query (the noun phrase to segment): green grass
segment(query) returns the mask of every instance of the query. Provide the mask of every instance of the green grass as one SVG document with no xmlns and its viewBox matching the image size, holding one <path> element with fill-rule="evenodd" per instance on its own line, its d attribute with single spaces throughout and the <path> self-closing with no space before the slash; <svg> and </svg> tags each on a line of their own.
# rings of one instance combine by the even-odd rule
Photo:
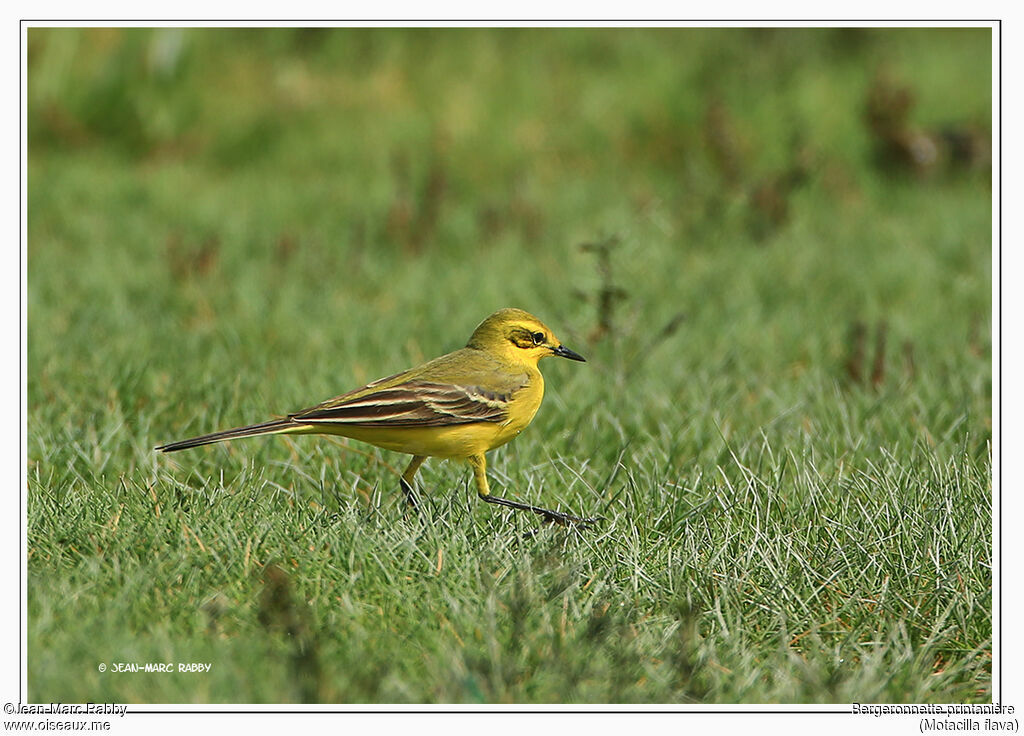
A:
<svg viewBox="0 0 1024 736">
<path fill-rule="evenodd" d="M 35 30 L 29 31 L 28 699 L 49 702 L 657 703 L 990 701 L 991 697 L 991 193 L 986 169 L 915 175 L 878 168 L 861 110 L 879 64 L 915 90 L 914 125 L 990 124 L 990 32 L 983 30 L 817 30 L 199 31 Z M 608 518 L 595 532 L 548 529 L 524 539 L 537 521 L 477 502 L 465 467 L 431 460 L 419 476 L 428 499 L 425 525 L 406 514 L 394 471 L 405 458 L 364 446 L 316 438 L 253 440 L 160 457 L 153 445 L 294 410 L 462 345 L 481 318 L 503 305 L 534 311 L 590 362 L 545 361 L 548 394 L 533 426 L 490 458 L 493 491 L 530 502 Z M 780 223 L 759 221 L 752 191 L 804 155 L 811 162 Z M 99 662 L 212 662 L 209 674 L 99 673 Z M 581 243 L 618 236 L 606 277 Z M 620 287 L 607 336 L 597 336 L 599 292 Z M 857 322 L 866 326 L 860 381 L 851 376 Z M 876 333 L 884 322 L 887 337 L 876 382 Z"/>
</svg>

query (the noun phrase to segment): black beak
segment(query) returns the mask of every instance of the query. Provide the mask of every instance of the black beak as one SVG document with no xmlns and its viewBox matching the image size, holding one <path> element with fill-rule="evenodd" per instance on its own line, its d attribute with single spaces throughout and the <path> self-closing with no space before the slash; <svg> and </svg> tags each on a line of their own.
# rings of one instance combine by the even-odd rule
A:
<svg viewBox="0 0 1024 736">
<path fill-rule="evenodd" d="M 572 350 L 567 348 L 563 345 L 559 345 L 558 347 L 553 349 L 553 354 L 562 357 L 581 362 L 586 362 L 585 358 Z"/>
</svg>

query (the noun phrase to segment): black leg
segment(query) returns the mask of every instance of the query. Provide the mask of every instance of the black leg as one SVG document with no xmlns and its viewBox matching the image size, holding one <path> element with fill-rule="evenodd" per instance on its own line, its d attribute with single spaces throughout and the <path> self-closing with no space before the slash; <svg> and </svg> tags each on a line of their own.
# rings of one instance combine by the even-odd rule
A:
<svg viewBox="0 0 1024 736">
<path fill-rule="evenodd" d="M 421 511 L 413 486 L 416 473 L 426 459 L 424 456 L 414 456 L 407 467 L 400 479 L 400 487 L 409 504 L 422 520 L 423 518 Z"/>
<path fill-rule="evenodd" d="M 414 511 L 420 512 L 419 504 L 414 491 L 410 483 L 407 482 L 404 478 L 400 478 L 400 483 L 401 489 L 407 501 Z"/>
<path fill-rule="evenodd" d="M 486 476 L 486 460 L 484 454 L 480 454 L 467 458 L 473 469 L 478 494 L 485 502 L 492 503 L 520 510 L 529 511 L 543 516 L 546 521 L 564 526 L 572 524 L 586 529 L 600 521 L 604 517 L 582 518 L 569 514 L 530 505 L 491 495 Z"/>
</svg>

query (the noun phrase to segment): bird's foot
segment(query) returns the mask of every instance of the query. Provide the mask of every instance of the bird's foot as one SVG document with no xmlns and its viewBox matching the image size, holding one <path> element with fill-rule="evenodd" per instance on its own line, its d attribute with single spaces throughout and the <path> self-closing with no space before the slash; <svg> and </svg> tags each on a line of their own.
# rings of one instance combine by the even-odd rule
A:
<svg viewBox="0 0 1024 736">
<path fill-rule="evenodd" d="M 594 526 L 599 522 L 604 520 L 604 517 L 580 517 L 566 513 L 543 509 L 536 509 L 536 513 L 541 514 L 547 522 L 565 526 L 571 525 L 586 529 Z"/>
<path fill-rule="evenodd" d="M 593 517 L 585 518 L 566 513 L 522 503 L 497 496 L 488 495 L 482 497 L 486 502 L 535 513 L 543 517 L 545 521 L 563 526 L 575 526 L 585 529 L 593 526 L 605 517 Z"/>
</svg>

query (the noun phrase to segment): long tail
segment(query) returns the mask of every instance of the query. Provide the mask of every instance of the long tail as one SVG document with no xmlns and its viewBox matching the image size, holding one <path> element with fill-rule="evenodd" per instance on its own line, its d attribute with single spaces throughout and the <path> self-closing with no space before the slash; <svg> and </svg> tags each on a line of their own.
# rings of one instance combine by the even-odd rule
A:
<svg viewBox="0 0 1024 736">
<path fill-rule="evenodd" d="M 278 433 L 285 431 L 301 429 L 302 425 L 286 418 L 253 425 L 225 430 L 192 438 L 169 443 L 155 448 L 156 450 L 164 452 L 171 452 L 239 438 Z"/>
</svg>

